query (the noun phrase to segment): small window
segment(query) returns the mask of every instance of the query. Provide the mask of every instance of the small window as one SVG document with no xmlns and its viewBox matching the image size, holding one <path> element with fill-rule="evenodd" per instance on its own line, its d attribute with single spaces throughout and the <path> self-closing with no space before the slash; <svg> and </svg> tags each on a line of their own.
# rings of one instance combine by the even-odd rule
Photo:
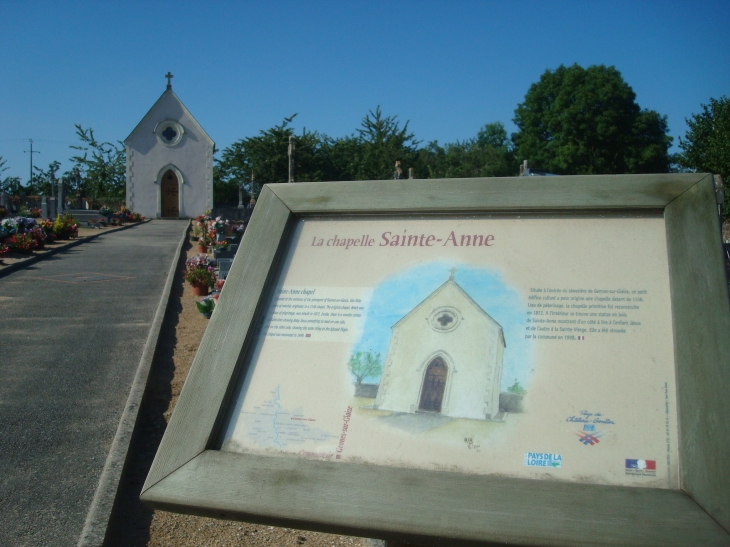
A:
<svg viewBox="0 0 730 547">
<path fill-rule="evenodd" d="M 434 330 L 442 332 L 449 332 L 457 328 L 460 322 L 460 315 L 459 311 L 451 307 L 442 307 L 433 311 L 429 319 L 429 323 Z"/>
<path fill-rule="evenodd" d="M 167 146 L 174 146 L 179 143 L 182 138 L 184 131 L 181 125 L 176 120 L 165 120 L 157 124 L 155 132 L 160 141 Z"/>
</svg>

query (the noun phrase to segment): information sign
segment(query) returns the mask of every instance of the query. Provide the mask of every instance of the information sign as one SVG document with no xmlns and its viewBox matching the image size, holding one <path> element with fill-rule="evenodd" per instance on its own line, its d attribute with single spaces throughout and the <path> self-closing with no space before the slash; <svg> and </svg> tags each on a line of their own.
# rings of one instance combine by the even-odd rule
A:
<svg viewBox="0 0 730 547">
<path fill-rule="evenodd" d="M 264 188 L 143 489 L 142 500 L 154 508 L 422 544 L 476 542 L 521 545 L 730 545 L 730 424 L 730 309 L 713 176 L 705 174 L 660 175 L 342 182 L 268 185 Z"/>
</svg>

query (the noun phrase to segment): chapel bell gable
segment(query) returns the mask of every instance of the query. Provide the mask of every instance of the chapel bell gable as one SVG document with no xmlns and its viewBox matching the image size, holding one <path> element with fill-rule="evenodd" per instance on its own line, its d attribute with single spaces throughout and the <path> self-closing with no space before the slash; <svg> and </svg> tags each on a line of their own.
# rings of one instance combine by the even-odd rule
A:
<svg viewBox="0 0 730 547">
<path fill-rule="evenodd" d="M 378 409 L 407 413 L 428 412 L 450 417 L 489 420 L 498 419 L 503 355 L 506 346 L 502 327 L 473 300 L 456 282 L 453 269 L 449 279 L 393 326 L 391 340 L 375 402 Z"/>
<path fill-rule="evenodd" d="M 173 76 L 167 73 L 168 84 L 164 92 L 124 141 L 126 152 L 126 206 L 148 218 L 193 218 L 213 209 L 213 186 L 212 167 L 215 144 L 175 94 L 170 81 Z"/>
</svg>

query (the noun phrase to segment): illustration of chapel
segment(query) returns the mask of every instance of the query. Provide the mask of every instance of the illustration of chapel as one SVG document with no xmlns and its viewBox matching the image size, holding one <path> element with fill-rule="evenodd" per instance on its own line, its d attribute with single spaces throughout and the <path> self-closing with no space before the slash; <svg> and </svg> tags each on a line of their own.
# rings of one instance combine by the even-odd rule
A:
<svg viewBox="0 0 730 547">
<path fill-rule="evenodd" d="M 165 77 L 169 80 L 165 91 L 124 141 L 126 152 L 126 204 L 128 208 L 149 218 L 194 218 L 213 208 L 213 156 L 215 144 L 173 91 L 170 81 L 172 74 L 168 73 Z"/>
<path fill-rule="evenodd" d="M 375 402 L 374 408 L 406 413 L 431 412 L 451 417 L 487 420 L 494 419 L 498 414 L 503 355 L 506 345 L 502 327 L 479 306 L 454 280 L 453 268 L 449 279 L 393 326 L 391 340 Z"/>
</svg>

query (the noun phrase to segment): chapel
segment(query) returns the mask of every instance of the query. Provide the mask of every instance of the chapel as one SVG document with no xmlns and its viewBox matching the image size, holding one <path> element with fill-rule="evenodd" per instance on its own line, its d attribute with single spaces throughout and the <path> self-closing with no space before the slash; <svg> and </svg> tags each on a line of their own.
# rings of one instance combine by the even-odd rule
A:
<svg viewBox="0 0 730 547">
<path fill-rule="evenodd" d="M 450 278 L 393 326 L 391 340 L 375 402 L 375 408 L 404 413 L 429 412 L 451 417 L 487 420 L 496 419 L 498 413 L 503 356 L 506 345 L 502 327 L 473 300 L 454 280 L 455 269 L 451 269 Z"/>
<path fill-rule="evenodd" d="M 149 218 L 193 218 L 213 209 L 213 178 L 212 169 L 215 144 L 173 91 L 170 81 L 173 76 L 169 72 L 166 76 L 168 83 L 164 92 L 124 141 L 126 152 L 126 204 L 128 208 Z"/>
</svg>

